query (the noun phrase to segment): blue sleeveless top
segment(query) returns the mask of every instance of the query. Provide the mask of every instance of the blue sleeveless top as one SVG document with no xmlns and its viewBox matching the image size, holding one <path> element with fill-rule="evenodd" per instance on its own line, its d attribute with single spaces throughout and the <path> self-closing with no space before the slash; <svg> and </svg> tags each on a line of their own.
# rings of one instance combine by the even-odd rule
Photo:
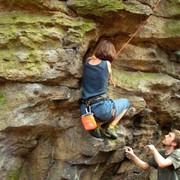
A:
<svg viewBox="0 0 180 180">
<path fill-rule="evenodd" d="M 83 99 L 87 99 L 91 97 L 97 96 L 102 94 L 106 94 L 107 90 L 108 81 L 109 77 L 109 73 L 107 63 L 107 61 L 102 61 L 98 64 L 97 65 L 93 65 L 89 64 L 89 60 L 85 62 L 83 73 L 82 91 L 82 97 Z"/>
</svg>

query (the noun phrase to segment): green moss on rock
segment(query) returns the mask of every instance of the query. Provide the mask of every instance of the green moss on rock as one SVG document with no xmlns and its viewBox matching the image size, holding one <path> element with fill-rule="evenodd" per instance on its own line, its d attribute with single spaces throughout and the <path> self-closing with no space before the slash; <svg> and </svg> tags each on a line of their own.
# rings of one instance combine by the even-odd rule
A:
<svg viewBox="0 0 180 180">
<path fill-rule="evenodd" d="M 123 9 L 124 6 L 122 2 L 118 0 L 110 0 L 112 1 L 106 0 L 91 0 L 87 1 L 81 0 L 75 0 L 71 1 L 72 0 L 68 1 L 68 5 L 74 7 L 80 15 L 81 14 L 94 14 L 98 16 L 101 16 L 103 13 L 111 11 L 115 11 Z"/>
<path fill-rule="evenodd" d="M 148 14 L 152 13 L 152 9 L 148 6 L 139 2 L 139 1 L 130 2 L 126 3 L 121 0 L 110 0 L 112 1 L 106 0 L 91 0 L 87 1 L 81 0 L 69 0 L 68 3 L 68 5 L 75 9 L 78 13 L 79 14 L 85 15 L 88 14 L 93 14 L 97 16 L 103 16 L 104 13 L 111 12 L 116 12 L 123 9 L 130 12 L 140 14 Z"/>
<path fill-rule="evenodd" d="M 173 37 L 180 37 L 180 21 L 178 20 L 172 20 L 168 21 L 165 25 L 165 30 L 167 33 L 168 34 L 169 34 Z"/>
<path fill-rule="evenodd" d="M 75 37 L 79 36 L 79 41 L 84 37 L 85 33 L 89 31 L 90 31 L 96 27 L 95 23 L 93 21 L 78 17 L 79 18 L 76 18 L 70 17 L 62 13 L 56 13 L 55 15 L 49 16 L 45 14 L 33 14 L 25 12 L 16 11 L 14 12 L 3 13 L 0 17 L 0 34 L 3 34 L 0 38 L 0 44 L 8 43 L 8 41 L 13 40 L 20 38 L 20 42 L 26 46 L 28 46 L 31 48 L 37 48 L 35 44 L 35 43 L 39 43 L 43 42 L 50 37 L 52 33 L 55 33 L 60 36 L 64 36 L 69 29 L 72 30 L 78 34 L 80 34 Z"/>
<path fill-rule="evenodd" d="M 145 93 L 147 92 L 151 92 L 151 87 L 153 87 L 160 84 L 163 86 L 167 86 L 165 87 L 172 86 L 175 82 L 176 84 L 176 80 L 170 76 L 159 73 L 152 73 L 136 72 L 120 71 L 122 70 L 113 69 L 113 78 L 118 86 L 119 86 L 130 91 Z"/>
<path fill-rule="evenodd" d="M 2 15 L 0 17 L 0 23 L 3 24 L 11 24 L 24 23 L 28 24 L 40 22 L 46 23 L 50 21 L 50 19 L 48 15 L 44 14 L 42 15 L 37 13 L 31 14 L 33 13 L 29 13 L 25 11 L 13 11 L 11 12 L 10 12 L 6 13 L 8 12 L 2 13 Z"/>
<path fill-rule="evenodd" d="M 7 0 L 7 2 L 10 7 L 15 6 L 23 7 L 27 5 L 30 6 L 41 8 L 42 8 L 42 5 L 43 1 L 41 0 Z"/>
<path fill-rule="evenodd" d="M 6 101 L 6 99 L 3 93 L 1 91 L 0 94 L 0 105 L 5 103 Z"/>
<path fill-rule="evenodd" d="M 45 51 L 51 49 L 56 49 L 62 46 L 62 39 L 67 42 L 70 42 L 80 44 L 84 38 L 85 34 L 95 28 L 95 24 L 93 21 L 84 19 L 80 17 L 76 18 L 68 16 L 60 12 L 57 12 L 53 14 L 37 14 L 39 13 L 31 14 L 30 12 L 17 11 L 5 12 L 0 17 L 0 48 L 0 76 L 12 79 L 24 79 L 29 78 L 34 79 L 37 75 L 40 79 L 45 77 L 41 77 L 43 69 L 49 69 L 49 65 L 44 60 L 43 56 Z"/>
<path fill-rule="evenodd" d="M 16 170 L 15 172 L 15 170 L 11 172 L 9 176 L 9 180 L 19 180 L 19 171 Z"/>
</svg>

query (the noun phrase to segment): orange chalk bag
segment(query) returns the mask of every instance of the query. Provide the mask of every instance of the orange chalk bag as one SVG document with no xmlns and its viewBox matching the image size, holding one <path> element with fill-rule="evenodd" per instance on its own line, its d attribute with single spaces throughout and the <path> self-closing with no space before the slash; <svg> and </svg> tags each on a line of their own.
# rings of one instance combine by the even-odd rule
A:
<svg viewBox="0 0 180 180">
<path fill-rule="evenodd" d="M 88 106 L 89 110 L 88 112 L 87 108 L 85 108 L 86 112 L 87 113 L 81 116 L 82 123 L 86 131 L 87 130 L 92 130 L 96 128 L 97 126 L 97 124 L 94 117 L 93 113 L 91 112 L 91 108 L 92 107 Z"/>
</svg>

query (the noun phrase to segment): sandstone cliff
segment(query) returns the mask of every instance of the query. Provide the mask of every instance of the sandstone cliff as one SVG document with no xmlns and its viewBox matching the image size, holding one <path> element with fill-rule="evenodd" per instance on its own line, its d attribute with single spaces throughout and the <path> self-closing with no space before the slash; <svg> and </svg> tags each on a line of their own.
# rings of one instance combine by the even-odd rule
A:
<svg viewBox="0 0 180 180">
<path fill-rule="evenodd" d="M 125 145 L 132 146 L 140 157 L 145 159 L 149 156 L 143 151 L 143 146 L 151 142 L 160 148 L 162 136 L 172 128 L 180 129 L 180 113 L 179 109 L 180 99 L 180 5 L 179 0 L 161 0 L 155 12 L 152 11 L 158 0 L 32 0 L 0 0 L 0 115 L 0 168 L 1 180 L 58 180 L 62 179 L 77 180 L 121 179 L 126 180 L 155 179 L 154 171 L 143 172 L 127 159 L 123 149 Z M 112 63 L 113 69 L 113 77 L 117 85 L 114 89 L 110 85 L 108 93 L 113 100 L 125 96 L 131 100 L 131 108 L 121 122 L 119 128 L 124 131 L 117 140 L 101 139 L 94 138 L 82 127 L 78 102 L 81 92 L 81 79 L 84 60 L 92 51 L 98 41 L 105 38 L 111 40 L 115 45 L 118 52 L 126 42 L 147 18 L 149 18 L 147 22 L 130 42 L 119 54 L 116 61 Z"/>
</svg>

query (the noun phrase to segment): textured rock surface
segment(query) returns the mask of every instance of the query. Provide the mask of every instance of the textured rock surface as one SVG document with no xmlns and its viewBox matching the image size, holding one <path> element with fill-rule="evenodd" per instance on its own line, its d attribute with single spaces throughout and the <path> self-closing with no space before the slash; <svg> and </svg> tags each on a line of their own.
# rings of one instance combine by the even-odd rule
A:
<svg viewBox="0 0 180 180">
<path fill-rule="evenodd" d="M 143 146 L 150 142 L 160 148 L 162 135 L 172 128 L 180 129 L 180 114 L 179 110 L 180 98 L 180 22 L 179 18 L 180 12 L 180 4 L 178 0 L 161 1 L 153 14 L 152 10 L 158 0 L 91 0 L 87 1 L 81 0 L 7 0 L 0 0 L 0 124 L 0 172 L 2 180 L 26 180 L 30 179 L 37 180 L 54 180 L 67 179 L 71 180 L 80 179 L 84 180 L 113 179 L 133 180 L 148 179 L 155 180 L 156 171 L 149 171 L 143 172 L 127 159 L 123 149 L 125 145 L 130 145 L 141 158 L 145 159 L 149 156 L 143 150 Z M 98 40 L 106 38 L 112 41 L 118 52 L 137 29 L 150 15 L 148 22 L 123 50 L 118 56 L 116 61 L 112 63 L 113 69 L 113 76 L 116 83 L 116 87 L 109 86 L 108 95 L 113 99 L 126 96 L 131 102 L 131 107 L 119 125 L 119 138 L 115 140 L 93 138 L 83 127 L 81 123 L 78 101 L 81 93 L 81 81 L 83 62 L 88 55 L 92 52 Z"/>
</svg>

